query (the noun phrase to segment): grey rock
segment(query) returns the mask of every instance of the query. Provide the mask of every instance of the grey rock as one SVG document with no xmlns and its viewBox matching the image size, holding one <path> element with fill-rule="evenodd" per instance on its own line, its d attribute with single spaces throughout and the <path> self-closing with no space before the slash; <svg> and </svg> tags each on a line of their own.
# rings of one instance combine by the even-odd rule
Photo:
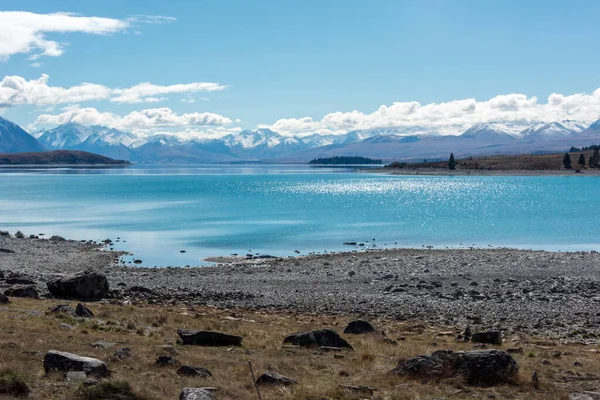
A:
<svg viewBox="0 0 600 400">
<path fill-rule="evenodd" d="M 271 371 L 267 371 L 260 376 L 256 381 L 256 385 L 262 386 L 265 385 L 278 385 L 287 386 L 297 384 L 297 381 L 280 374 Z"/>
<path fill-rule="evenodd" d="M 99 300 L 107 296 L 109 289 L 109 285 L 106 276 L 98 272 L 90 270 L 86 270 L 48 282 L 47 285 L 50 292 L 53 296 L 60 298 L 73 298 L 83 300 Z"/>
<path fill-rule="evenodd" d="M 39 293 L 34 285 L 27 285 L 23 286 L 17 286 L 7 289 L 4 294 L 7 296 L 16 297 L 21 297 L 39 299 Z"/>
<path fill-rule="evenodd" d="M 591 396 L 587 394 L 583 393 L 571 393 L 569 396 L 569 400 L 593 400 L 595 399 Z"/>
<path fill-rule="evenodd" d="M 94 317 L 94 315 L 92 311 L 81 303 L 78 303 L 75 310 L 75 314 L 80 317 L 86 318 L 90 318 Z"/>
<path fill-rule="evenodd" d="M 464 378 L 470 385 L 491 385 L 511 382 L 516 376 L 519 369 L 515 360 L 507 353 L 497 350 L 480 350 L 465 352 L 439 351 L 427 356 L 421 356 L 402 361 L 393 371 L 399 375 L 417 379 L 431 379 L 436 380 L 459 376 Z"/>
<path fill-rule="evenodd" d="M 351 345 L 336 332 L 329 329 L 323 329 L 297 333 L 288 336 L 284 339 L 283 344 L 290 344 L 305 347 L 333 347 L 349 349 L 353 349 Z"/>
<path fill-rule="evenodd" d="M 240 346 L 243 338 L 239 336 L 231 335 L 219 332 L 209 331 L 199 331 L 180 329 L 177 332 L 181 339 L 184 345 L 216 346 L 215 347 L 221 346 Z"/>
<path fill-rule="evenodd" d="M 0 293 L 0 304 L 9 304 L 10 302 L 9 298 L 4 294 Z"/>
<path fill-rule="evenodd" d="M 500 331 L 488 331 L 486 332 L 472 333 L 471 341 L 475 343 L 480 343 L 498 345 L 502 345 L 502 336 Z"/>
<path fill-rule="evenodd" d="M 100 340 L 90 344 L 91 347 L 94 348 L 108 349 L 113 347 L 117 344 L 116 343 L 110 342 L 104 340 Z"/>
<path fill-rule="evenodd" d="M 373 327 L 369 322 L 361 320 L 356 320 L 349 323 L 344 330 L 344 334 L 363 334 L 373 332 L 376 330 Z"/>
<path fill-rule="evenodd" d="M 182 365 L 177 371 L 177 374 L 181 376 L 194 377 L 201 377 L 203 378 L 212 376 L 212 374 L 208 369 L 201 367 L 194 367 L 186 365 Z"/>
<path fill-rule="evenodd" d="M 176 359 L 169 356 L 164 356 L 164 355 L 158 357 L 155 364 L 159 366 L 163 366 L 176 365 L 181 363 Z"/>
<path fill-rule="evenodd" d="M 133 358 L 133 356 L 130 348 L 120 348 L 115 351 L 110 358 L 110 360 L 117 361 L 121 361 L 127 359 Z"/>
<path fill-rule="evenodd" d="M 2 248 L 0 248 L 0 253 L 5 253 L 9 254 L 14 253 L 16 252 L 10 249 Z"/>
<path fill-rule="evenodd" d="M 66 241 L 66 239 L 62 237 L 57 235 L 54 235 L 49 238 L 50 241 Z"/>
<path fill-rule="evenodd" d="M 56 314 L 64 314 L 75 315 L 75 310 L 68 305 L 66 304 L 59 304 L 59 305 L 52 307 L 49 309 L 49 313 Z"/>
<path fill-rule="evenodd" d="M 36 284 L 36 282 L 30 277 L 26 275 L 16 273 L 18 274 L 12 274 L 8 276 L 4 279 L 7 284 L 22 284 L 27 285 Z"/>
<path fill-rule="evenodd" d="M 21 239 L 25 238 L 25 234 L 23 232 L 19 231 L 18 230 L 15 234 L 15 237 Z"/>
<path fill-rule="evenodd" d="M 109 376 L 110 372 L 105 363 L 97 359 L 79 356 L 74 354 L 52 350 L 51 350 L 44 356 L 44 369 L 46 374 L 53 371 L 58 371 L 66 373 L 72 371 L 83 371 L 89 376 L 95 376 L 100 378 Z"/>
<path fill-rule="evenodd" d="M 82 382 L 86 380 L 87 378 L 87 374 L 83 371 L 70 371 L 65 374 L 65 379 L 66 377 L 67 381 L 74 382 Z"/>
<path fill-rule="evenodd" d="M 61 323 L 60 322 L 59 327 L 63 329 L 74 330 L 75 328 L 74 326 L 66 323 Z"/>
<path fill-rule="evenodd" d="M 179 400 L 214 400 L 215 398 L 212 392 L 206 389 L 202 388 L 183 388 L 180 394 Z"/>
<path fill-rule="evenodd" d="M 0 236 L 3 236 L 10 237 L 10 233 L 7 231 L 0 231 Z"/>
</svg>

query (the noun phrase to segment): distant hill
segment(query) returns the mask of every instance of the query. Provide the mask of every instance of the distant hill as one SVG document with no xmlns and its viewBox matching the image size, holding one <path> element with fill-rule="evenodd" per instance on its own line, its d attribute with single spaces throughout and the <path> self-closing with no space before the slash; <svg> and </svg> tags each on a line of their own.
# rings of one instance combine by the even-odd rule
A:
<svg viewBox="0 0 600 400">
<path fill-rule="evenodd" d="M 129 161 L 116 160 L 96 154 L 80 151 L 58 150 L 57 151 L 39 152 L 12 153 L 8 154 L 0 154 L 0 165 L 115 165 L 119 165 L 123 166 L 130 165 Z"/>
<path fill-rule="evenodd" d="M 18 125 L 1 117 L 0 118 L 0 153 L 32 152 L 41 151 L 45 149 L 37 139 L 30 135 Z"/>
</svg>

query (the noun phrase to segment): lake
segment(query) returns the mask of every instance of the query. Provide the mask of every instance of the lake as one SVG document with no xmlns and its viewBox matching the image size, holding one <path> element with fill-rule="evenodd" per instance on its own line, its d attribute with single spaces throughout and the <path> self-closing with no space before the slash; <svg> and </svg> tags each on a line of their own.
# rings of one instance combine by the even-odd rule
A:
<svg viewBox="0 0 600 400">
<path fill-rule="evenodd" d="M 600 250 L 597 215 L 600 196 L 600 178 L 594 177 L 404 176 L 356 173 L 351 168 L 247 165 L 157 166 L 138 165 L 122 169 L 43 169 L 7 168 L 0 171 L 0 229 L 50 236 L 55 234 L 74 239 L 119 239 L 114 248 L 129 251 L 146 266 L 202 265 L 206 256 L 261 254 L 284 256 L 314 252 L 348 251 L 390 247 L 506 247 L 571 251 L 576 250 Z M 357 242 L 365 246 L 347 246 L 343 242 Z"/>
</svg>

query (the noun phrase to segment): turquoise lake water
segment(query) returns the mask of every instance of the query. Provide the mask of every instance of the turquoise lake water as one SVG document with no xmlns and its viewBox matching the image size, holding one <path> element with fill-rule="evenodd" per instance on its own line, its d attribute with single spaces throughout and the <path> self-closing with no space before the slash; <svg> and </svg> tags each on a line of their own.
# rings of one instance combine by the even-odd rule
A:
<svg viewBox="0 0 600 400">
<path fill-rule="evenodd" d="M 134 166 L 126 169 L 56 169 L 44 170 L 6 169 L 0 173 L 0 229 L 19 230 L 29 234 L 59 235 L 75 239 L 121 239 L 114 247 L 132 252 L 145 266 L 202 265 L 201 259 L 206 256 L 255 253 L 283 256 L 300 253 L 363 249 L 377 247 L 475 247 L 503 246 L 527 249 L 571 250 L 600 250 L 598 215 L 600 208 L 600 177 L 493 177 L 391 176 L 358 173 L 346 168 L 313 168 L 306 166 Z M 364 247 L 342 245 L 348 241 L 365 243 Z"/>
</svg>

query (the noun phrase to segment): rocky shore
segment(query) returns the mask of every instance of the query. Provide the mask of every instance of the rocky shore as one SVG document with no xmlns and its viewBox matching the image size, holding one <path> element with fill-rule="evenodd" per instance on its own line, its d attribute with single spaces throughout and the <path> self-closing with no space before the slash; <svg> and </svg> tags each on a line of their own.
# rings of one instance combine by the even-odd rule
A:
<svg viewBox="0 0 600 400">
<path fill-rule="evenodd" d="M 229 258 L 212 267 L 157 269 L 118 265 L 120 253 L 105 251 L 101 244 L 54 239 L 19 238 L 0 234 L 0 293 L 30 286 L 42 297 L 50 297 L 46 283 L 65 274 L 91 269 L 106 275 L 110 284 L 109 301 L 127 304 L 141 302 L 156 304 L 210 305 L 231 308 L 290 310 L 306 313 L 349 315 L 384 318 L 395 321 L 421 321 L 441 326 L 481 329 L 495 328 L 511 334 L 523 333 L 551 337 L 571 342 L 597 343 L 600 339 L 600 254 L 596 252 L 577 252 L 569 253 L 504 249 L 421 250 L 415 249 L 402 249 L 254 260 Z"/>
</svg>

